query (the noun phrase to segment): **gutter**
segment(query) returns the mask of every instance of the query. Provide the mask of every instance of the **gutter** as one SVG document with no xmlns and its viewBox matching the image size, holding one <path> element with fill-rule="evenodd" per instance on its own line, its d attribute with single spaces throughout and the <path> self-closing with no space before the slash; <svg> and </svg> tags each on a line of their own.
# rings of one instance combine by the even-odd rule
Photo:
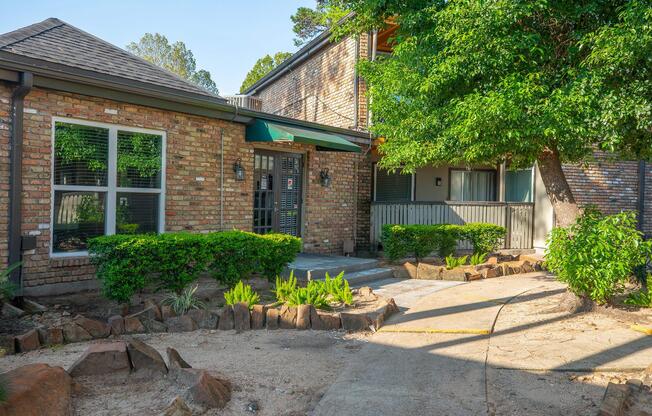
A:
<svg viewBox="0 0 652 416">
<path fill-rule="evenodd" d="M 19 84 L 12 94 L 11 134 L 10 143 L 10 181 L 9 204 L 9 227 L 8 234 L 9 256 L 8 260 L 9 266 L 22 261 L 22 243 L 21 239 L 22 229 L 22 175 L 24 108 L 24 98 L 31 91 L 33 84 L 33 74 L 29 72 L 22 72 L 19 77 Z M 18 267 L 9 275 L 9 279 L 22 293 L 22 267 Z"/>
</svg>

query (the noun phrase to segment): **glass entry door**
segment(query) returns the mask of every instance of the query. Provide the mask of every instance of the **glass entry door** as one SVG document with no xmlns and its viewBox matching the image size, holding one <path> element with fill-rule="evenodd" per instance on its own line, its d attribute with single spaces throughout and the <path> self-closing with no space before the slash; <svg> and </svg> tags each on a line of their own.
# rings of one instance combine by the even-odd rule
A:
<svg viewBox="0 0 652 416">
<path fill-rule="evenodd" d="M 257 150 L 255 154 L 254 173 L 254 201 L 253 228 L 254 232 L 262 234 L 273 232 L 278 232 L 296 236 L 300 235 L 300 223 L 302 196 L 301 192 L 302 182 L 302 155 Z"/>
</svg>

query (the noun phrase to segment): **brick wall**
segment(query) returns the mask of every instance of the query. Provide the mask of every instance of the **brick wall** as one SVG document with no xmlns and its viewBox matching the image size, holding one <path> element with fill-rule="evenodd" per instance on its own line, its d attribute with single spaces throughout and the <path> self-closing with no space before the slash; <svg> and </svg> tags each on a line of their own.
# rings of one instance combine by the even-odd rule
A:
<svg viewBox="0 0 652 416">
<path fill-rule="evenodd" d="M 9 209 L 9 171 L 10 167 L 9 152 L 11 121 L 11 95 L 12 89 L 7 85 L 0 82 L 0 267 L 4 267 L 7 263 L 8 259 L 8 231 Z"/>
<path fill-rule="evenodd" d="M 102 99 L 40 89 L 34 89 L 25 99 L 25 127 L 23 173 L 23 234 L 37 236 L 37 249 L 24 253 L 24 287 L 91 280 L 95 277 L 86 257 L 64 258 L 50 258 L 51 173 L 52 117 L 56 116 L 166 131 L 167 146 L 165 227 L 167 231 L 211 232 L 220 229 L 220 137 L 224 138 L 224 229 L 252 230 L 254 152 L 256 147 L 304 154 L 307 180 L 304 191 L 303 237 L 306 251 L 341 254 L 343 240 L 354 238 L 355 199 L 352 190 L 355 179 L 355 164 L 360 155 L 341 152 L 317 152 L 314 146 L 282 143 L 267 145 L 244 142 L 245 125 L 122 103 Z M 8 188 L 7 147 L 8 135 L 5 97 L 11 92 L 4 86 L 0 91 L 0 189 L 3 194 L 0 204 L 7 203 L 6 192 Z M 0 211 L 0 254 L 6 258 L 6 215 L 8 208 Z M 239 157 L 246 171 L 246 181 L 236 182 L 231 167 Z M 328 167 L 333 178 L 331 186 L 324 189 L 319 182 L 319 171 Z"/>
<path fill-rule="evenodd" d="M 594 161 L 585 165 L 569 164 L 562 166 L 575 198 L 580 205 L 596 205 L 604 214 L 612 214 L 627 210 L 638 210 L 638 161 L 622 161 L 614 160 L 605 154 L 596 152 L 594 156 Z"/>
</svg>

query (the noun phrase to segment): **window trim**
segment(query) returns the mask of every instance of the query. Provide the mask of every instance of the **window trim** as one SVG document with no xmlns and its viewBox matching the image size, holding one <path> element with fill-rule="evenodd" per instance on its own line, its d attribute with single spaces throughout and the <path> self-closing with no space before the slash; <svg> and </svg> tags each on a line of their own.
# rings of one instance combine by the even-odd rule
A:
<svg viewBox="0 0 652 416">
<path fill-rule="evenodd" d="M 498 169 L 486 168 L 474 168 L 470 169 L 449 167 L 448 174 L 448 195 L 447 200 L 451 202 L 452 174 L 453 171 L 472 172 L 494 172 L 494 194 L 495 198 L 494 201 L 453 201 L 456 202 L 498 202 L 499 184 L 500 181 Z"/>
<path fill-rule="evenodd" d="M 55 191 L 101 192 L 106 194 L 105 219 L 105 226 L 104 235 L 115 235 L 117 192 L 132 193 L 146 193 L 159 195 L 159 206 L 158 233 L 165 233 L 166 174 L 167 135 L 165 131 L 126 126 L 125 125 L 97 122 L 88 120 L 53 116 L 51 120 L 51 176 L 50 180 L 51 190 L 50 225 L 49 254 L 50 258 L 82 257 L 89 255 L 87 250 L 56 253 L 53 251 L 55 205 Z M 108 152 L 107 186 L 89 186 L 55 185 L 55 135 L 57 122 L 73 124 L 108 129 Z M 117 141 L 118 131 L 157 135 L 161 136 L 161 182 L 159 188 L 126 188 L 117 186 Z"/>
<path fill-rule="evenodd" d="M 377 177 L 378 163 L 374 161 L 373 166 L 373 202 L 377 202 Z M 415 202 L 416 181 L 416 177 L 415 173 L 411 173 L 411 193 L 409 202 Z"/>
</svg>

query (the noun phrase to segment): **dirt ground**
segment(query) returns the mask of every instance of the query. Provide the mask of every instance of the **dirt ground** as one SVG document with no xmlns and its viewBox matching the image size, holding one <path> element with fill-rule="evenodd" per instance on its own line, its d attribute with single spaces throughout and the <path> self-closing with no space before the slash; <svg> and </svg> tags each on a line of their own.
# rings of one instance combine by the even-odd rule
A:
<svg viewBox="0 0 652 416">
<path fill-rule="evenodd" d="M 206 369 L 231 381 L 233 385 L 232 400 L 224 410 L 209 411 L 206 415 L 230 416 L 241 415 L 298 416 L 307 414 L 342 370 L 345 364 L 367 341 L 368 334 L 347 334 L 337 331 L 294 331 L 290 330 L 237 332 L 233 331 L 211 331 L 202 330 L 189 333 L 161 334 L 138 336 L 144 341 L 155 348 L 165 357 L 165 348 L 170 347 L 176 348 L 184 359 L 195 368 Z M 178 393 L 165 379 L 152 382 L 131 383 L 106 378 L 80 379 L 83 389 L 75 398 L 75 415 L 115 416 L 120 415 L 158 415 Z M 41 362 L 68 368 L 85 350 L 89 343 L 75 343 L 52 349 L 44 349 L 28 353 L 0 358 L 0 373 L 26 364 Z"/>
</svg>

